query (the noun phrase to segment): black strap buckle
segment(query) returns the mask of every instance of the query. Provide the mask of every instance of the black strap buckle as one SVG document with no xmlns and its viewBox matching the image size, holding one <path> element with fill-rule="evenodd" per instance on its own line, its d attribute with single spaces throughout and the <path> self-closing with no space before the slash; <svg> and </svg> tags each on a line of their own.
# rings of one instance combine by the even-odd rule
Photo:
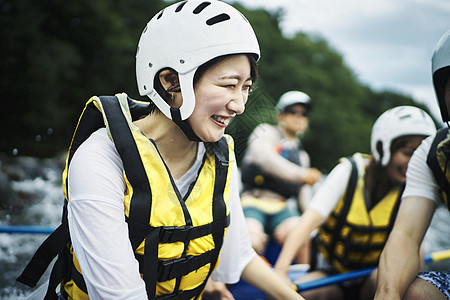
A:
<svg viewBox="0 0 450 300">
<path fill-rule="evenodd" d="M 162 227 L 162 229 L 160 233 L 159 242 L 162 243 L 180 242 L 184 242 L 189 240 L 190 232 L 193 227 L 194 226 L 181 227 L 171 226 L 169 227 Z"/>
<path fill-rule="evenodd" d="M 194 256 L 190 255 L 188 256 L 176 259 L 164 261 L 160 262 L 159 266 L 158 267 L 158 282 L 163 282 L 174 278 L 177 276 L 172 275 L 174 266 L 176 266 L 176 268 L 178 272 L 177 271 L 178 274 L 180 270 L 190 270 L 191 266 L 191 261 Z"/>
</svg>

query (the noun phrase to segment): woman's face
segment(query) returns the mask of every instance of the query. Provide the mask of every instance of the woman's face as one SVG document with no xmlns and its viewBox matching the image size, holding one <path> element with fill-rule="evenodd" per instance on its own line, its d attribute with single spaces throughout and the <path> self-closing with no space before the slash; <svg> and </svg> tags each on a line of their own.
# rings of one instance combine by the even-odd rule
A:
<svg viewBox="0 0 450 300">
<path fill-rule="evenodd" d="M 248 96 L 252 83 L 250 63 L 248 57 L 243 55 L 232 55 L 206 71 L 196 84 L 195 89 L 196 104 L 193 112 L 189 119 L 190 125 L 198 137 L 205 142 L 214 142 L 219 140 L 223 135 L 226 127 L 234 116 L 240 114 L 244 111 Z"/>
<path fill-rule="evenodd" d="M 285 111 L 279 115 L 279 120 L 283 125 L 284 129 L 289 133 L 293 135 L 299 133 L 303 133 L 308 127 L 309 123 L 308 114 L 308 110 L 306 106 L 301 104 L 294 104 L 287 107 Z"/>
<path fill-rule="evenodd" d="M 391 158 L 386 170 L 388 175 L 391 180 L 399 184 L 402 184 L 406 182 L 406 172 L 409 161 L 413 153 L 420 144 L 425 137 L 419 136 L 412 136 L 408 138 L 407 143 L 392 154 Z"/>
</svg>

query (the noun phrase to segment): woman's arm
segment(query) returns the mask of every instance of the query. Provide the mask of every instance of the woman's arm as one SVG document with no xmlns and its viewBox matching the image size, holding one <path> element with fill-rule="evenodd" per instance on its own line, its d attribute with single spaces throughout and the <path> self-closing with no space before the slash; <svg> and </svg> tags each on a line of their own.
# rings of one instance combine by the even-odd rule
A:
<svg viewBox="0 0 450 300">
<path fill-rule="evenodd" d="M 351 166 L 346 160 L 336 166 L 327 177 L 307 206 L 307 207 L 295 229 L 289 234 L 283 245 L 282 250 L 275 265 L 275 271 L 287 280 L 288 267 L 292 262 L 300 248 L 304 245 L 309 238 L 311 233 L 317 228 L 330 213 L 344 193 L 350 176 Z"/>
<path fill-rule="evenodd" d="M 420 254 L 420 246 L 430 223 L 435 209 L 435 203 L 429 199 L 417 197 L 405 197 L 402 201 L 393 229 L 390 235 L 381 255 L 378 270 L 378 281 L 375 299 L 379 300 L 390 299 L 401 299 L 407 289 L 418 273 L 421 265 Z"/>
<path fill-rule="evenodd" d="M 255 256 L 245 268 L 242 274 L 242 279 L 269 295 L 275 299 L 283 300 L 304 299 L 296 291 L 279 277 L 259 256 Z"/>
<path fill-rule="evenodd" d="M 147 299 L 144 281 L 140 277 L 139 268 L 129 241 L 127 224 L 124 217 L 124 181 L 122 173 L 123 167 L 114 146 L 106 136 L 106 131 L 102 130 L 95 133 L 86 141 L 82 144 L 73 157 L 69 170 L 69 194 L 68 217 L 70 233 L 75 253 L 79 262 L 87 287 L 90 299 Z"/>
<path fill-rule="evenodd" d="M 277 273 L 284 278 L 287 278 L 288 269 L 293 260 L 296 256 L 300 248 L 306 243 L 314 229 L 315 229 L 320 225 L 323 220 L 323 216 L 316 211 L 312 209 L 307 209 L 300 218 L 295 229 L 289 234 L 283 244 L 281 252 L 275 264 L 274 268 Z"/>
</svg>

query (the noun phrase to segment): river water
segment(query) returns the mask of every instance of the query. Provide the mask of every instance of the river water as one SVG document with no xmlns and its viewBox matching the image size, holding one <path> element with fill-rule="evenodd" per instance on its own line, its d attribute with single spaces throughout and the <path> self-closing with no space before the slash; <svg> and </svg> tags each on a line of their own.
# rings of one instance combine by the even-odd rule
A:
<svg viewBox="0 0 450 300">
<path fill-rule="evenodd" d="M 40 159 L 24 157 L 8 158 L 0 156 L 0 225 L 43 225 L 56 227 L 60 224 L 63 200 L 61 184 L 61 176 L 64 163 L 62 159 Z M 46 236 L 38 234 L 14 234 L 0 233 L 0 299 L 10 300 L 15 299 L 23 299 L 32 292 L 31 288 L 15 282 L 28 261 Z M 430 228 L 426 234 L 425 243 L 425 251 L 429 252 L 450 249 L 450 226 L 448 226 L 449 214 L 446 208 L 442 206 L 437 209 Z M 450 270 L 450 260 L 427 265 L 427 269 Z M 45 282 L 49 273 L 49 269 L 38 284 Z"/>
</svg>

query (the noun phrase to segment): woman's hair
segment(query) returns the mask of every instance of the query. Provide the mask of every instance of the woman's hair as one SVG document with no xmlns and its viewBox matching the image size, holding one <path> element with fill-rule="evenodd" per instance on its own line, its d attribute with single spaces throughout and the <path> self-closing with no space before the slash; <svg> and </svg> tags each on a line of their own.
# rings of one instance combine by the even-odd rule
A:
<svg viewBox="0 0 450 300">
<path fill-rule="evenodd" d="M 225 56 L 220 56 L 213 59 L 205 63 L 198 68 L 195 73 L 193 81 L 194 87 L 204 74 L 206 71 L 212 68 L 231 56 L 232 55 L 223 55 Z M 257 80 L 258 76 L 258 68 L 257 64 L 256 59 L 253 55 L 247 54 L 246 56 L 248 57 L 250 64 L 251 72 L 251 76 L 254 82 Z"/>
<path fill-rule="evenodd" d="M 391 180 L 386 174 L 387 166 L 384 167 L 372 157 L 366 170 L 366 183 L 368 190 L 368 194 L 370 201 L 371 207 L 375 206 L 386 194 L 389 190 L 399 184 Z M 390 147 L 391 159 L 398 150 L 408 144 L 409 140 L 412 136 L 411 135 L 399 137 L 393 140 Z M 381 142 L 379 142 L 376 146 L 381 158 L 383 156 L 383 152 Z"/>
<path fill-rule="evenodd" d="M 193 84 L 195 88 L 197 83 L 206 72 L 208 70 L 212 68 L 220 63 L 232 55 L 236 54 L 230 54 L 217 57 L 199 66 L 194 75 Z M 159 79 L 159 75 L 162 70 L 158 72 L 154 79 L 154 88 L 158 93 L 166 102 L 170 101 L 171 97 L 170 92 L 180 92 L 180 87 L 178 82 L 176 85 L 169 87 L 167 91 L 163 87 Z M 257 61 L 255 56 L 250 54 L 246 54 L 249 60 L 250 64 L 251 72 L 251 76 L 254 83 L 258 77 L 258 68 Z M 153 113 L 155 111 L 159 111 L 155 105 L 152 102 L 149 106 L 149 114 Z M 168 68 L 173 72 L 176 74 L 175 70 Z"/>
</svg>

